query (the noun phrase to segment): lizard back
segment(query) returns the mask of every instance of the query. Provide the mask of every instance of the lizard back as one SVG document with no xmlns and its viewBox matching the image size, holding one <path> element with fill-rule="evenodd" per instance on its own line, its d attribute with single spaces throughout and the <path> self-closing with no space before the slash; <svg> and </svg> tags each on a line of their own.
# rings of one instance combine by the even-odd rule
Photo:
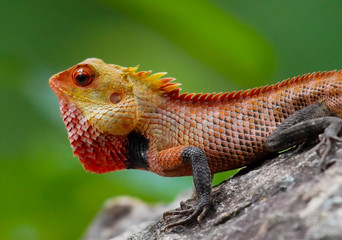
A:
<svg viewBox="0 0 342 240">
<path fill-rule="evenodd" d="M 300 109 L 317 102 L 324 102 L 333 112 L 341 112 L 341 108 L 342 80 L 342 71 L 333 71 L 309 74 L 285 80 L 276 84 L 243 91 L 229 93 L 195 94 L 186 94 L 179 95 L 179 88 L 168 91 L 163 95 L 151 99 L 144 95 L 151 95 L 146 89 L 138 95 L 143 95 L 140 99 L 141 105 L 151 107 L 148 101 L 153 102 L 152 112 L 142 110 L 141 120 L 142 122 L 137 130 L 150 139 L 150 148 L 158 151 L 178 146 L 194 146 L 203 149 L 206 153 L 210 168 L 213 173 L 230 170 L 248 165 L 262 158 L 269 153 L 264 149 L 264 143 L 271 132 L 289 116 Z M 176 173 L 179 174 L 190 175 L 192 170 L 188 167 Z"/>
</svg>

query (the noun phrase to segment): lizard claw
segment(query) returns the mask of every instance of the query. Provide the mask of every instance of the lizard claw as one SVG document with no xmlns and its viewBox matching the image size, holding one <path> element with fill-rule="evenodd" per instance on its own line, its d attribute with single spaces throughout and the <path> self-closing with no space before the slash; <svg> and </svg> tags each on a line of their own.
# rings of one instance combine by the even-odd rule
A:
<svg viewBox="0 0 342 240">
<path fill-rule="evenodd" d="M 192 209 L 192 207 L 189 203 L 182 201 L 181 200 L 180 205 L 181 209 L 183 210 L 188 209 Z"/>
<path fill-rule="evenodd" d="M 164 229 L 164 231 L 165 231 L 173 227 L 183 225 L 187 225 L 197 221 L 198 222 L 200 222 L 207 213 L 211 207 L 212 205 L 210 202 L 206 203 L 200 204 L 195 208 L 197 209 L 191 208 L 189 208 L 189 206 L 183 202 L 181 202 L 181 210 L 168 211 L 163 214 L 163 218 L 166 219 L 167 216 L 178 215 L 186 215 L 190 214 L 191 215 L 182 220 L 167 225 Z"/>
</svg>

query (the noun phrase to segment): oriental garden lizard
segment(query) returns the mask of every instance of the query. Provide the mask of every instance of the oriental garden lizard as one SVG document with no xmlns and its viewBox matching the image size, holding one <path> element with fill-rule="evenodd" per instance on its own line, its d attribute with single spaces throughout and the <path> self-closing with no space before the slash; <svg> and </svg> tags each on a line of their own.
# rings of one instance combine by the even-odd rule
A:
<svg viewBox="0 0 342 240">
<path fill-rule="evenodd" d="M 184 218 L 167 225 L 166 228 L 187 224 L 201 220 L 212 206 L 211 185 L 212 174 L 243 167 L 264 159 L 268 154 L 286 149 L 292 146 L 304 144 L 322 134 L 320 155 L 323 160 L 331 148 L 332 140 L 342 141 L 338 136 L 342 125 L 342 71 L 321 72 L 288 79 L 272 85 L 234 92 L 202 94 L 180 93 L 179 83 L 173 83 L 174 78 L 161 78 L 165 73 L 151 74 L 151 71 L 137 71 L 137 67 L 125 67 L 105 63 L 99 59 L 91 58 L 51 77 L 49 82 L 52 89 L 58 97 L 61 114 L 66 127 L 73 152 L 79 159 L 85 169 L 92 172 L 101 173 L 125 169 L 139 169 L 153 172 L 159 175 L 172 177 L 192 175 L 199 202 L 195 207 L 184 206 L 179 210 L 164 213 L 164 217 L 172 215 L 180 215 Z"/>
</svg>

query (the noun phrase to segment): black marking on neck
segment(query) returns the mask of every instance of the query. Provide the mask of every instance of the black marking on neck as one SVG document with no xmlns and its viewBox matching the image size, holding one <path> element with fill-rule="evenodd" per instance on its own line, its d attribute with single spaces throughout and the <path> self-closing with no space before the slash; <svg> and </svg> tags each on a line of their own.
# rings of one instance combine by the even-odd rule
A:
<svg viewBox="0 0 342 240">
<path fill-rule="evenodd" d="M 147 152 L 149 148 L 149 141 L 146 137 L 141 134 L 137 132 L 132 131 L 132 132 L 128 134 L 128 148 L 127 146 L 128 152 L 128 157 L 130 164 L 126 167 L 129 169 L 133 169 L 137 168 L 142 169 L 149 169 Z"/>
</svg>

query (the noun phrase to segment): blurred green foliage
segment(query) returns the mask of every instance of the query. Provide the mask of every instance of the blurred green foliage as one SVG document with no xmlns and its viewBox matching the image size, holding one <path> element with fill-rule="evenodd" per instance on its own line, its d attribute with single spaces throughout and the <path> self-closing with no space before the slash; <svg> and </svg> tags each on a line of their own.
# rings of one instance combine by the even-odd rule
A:
<svg viewBox="0 0 342 240">
<path fill-rule="evenodd" d="M 1 78 L 0 99 L 0 187 L 1 191 L 0 206 L 0 239 L 78 239 L 105 199 L 113 196 L 128 195 L 139 197 L 149 202 L 164 202 L 172 200 L 179 192 L 192 186 L 191 178 L 164 178 L 142 171 L 125 171 L 99 175 L 86 173 L 72 154 L 65 129 L 60 117 L 56 98 L 48 86 L 48 80 L 51 75 L 67 68 L 89 57 L 103 58 L 106 62 L 129 66 L 140 64 L 142 70 L 167 71 L 182 83 L 184 90 L 192 92 L 223 91 L 255 86 L 308 72 L 341 68 L 342 57 L 340 28 L 342 23 L 341 2 L 336 0 L 324 1 L 316 0 L 290 1 L 270 0 L 251 1 L 243 0 L 198 0 L 180 1 L 96 0 L 18 1 L 3 0 L 1 4 L 0 29 L 0 74 Z M 216 183 L 230 175 L 225 173 L 216 178 Z"/>
</svg>

